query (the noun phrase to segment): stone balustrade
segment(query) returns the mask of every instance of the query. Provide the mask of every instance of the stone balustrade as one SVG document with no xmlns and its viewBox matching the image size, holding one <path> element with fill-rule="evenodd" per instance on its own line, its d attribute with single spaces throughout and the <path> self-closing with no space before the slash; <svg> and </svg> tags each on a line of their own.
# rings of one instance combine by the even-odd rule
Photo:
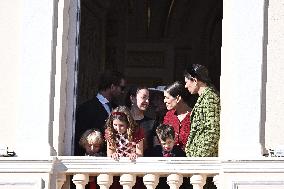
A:
<svg viewBox="0 0 284 189">
<path fill-rule="evenodd" d="M 127 158 L 121 158 L 118 162 L 109 158 L 95 157 L 59 157 L 56 172 L 66 175 L 74 175 L 72 180 L 77 189 L 85 188 L 85 186 L 88 182 L 90 176 L 97 176 L 97 183 L 101 188 L 106 189 L 113 183 L 113 176 L 120 176 L 120 183 L 124 189 L 131 189 L 134 185 L 136 181 L 136 177 L 138 176 L 143 178 L 143 182 L 147 189 L 153 189 L 157 186 L 160 177 L 167 177 L 167 183 L 171 189 L 178 189 L 183 181 L 183 177 L 190 177 L 190 182 L 193 186 L 194 189 L 202 189 L 206 181 L 206 177 L 210 176 L 216 179 L 215 176 L 219 175 L 220 167 L 220 161 L 216 158 L 144 158 L 146 157 L 139 158 L 135 161 L 131 161 Z M 61 189 L 62 183 L 61 177 L 59 177 L 58 185 L 57 189 Z"/>
<path fill-rule="evenodd" d="M 90 176 L 97 176 L 97 183 L 101 189 L 108 189 L 114 180 L 113 177 L 118 175 L 120 184 L 126 189 L 130 189 L 135 184 L 137 176 L 142 177 L 144 185 L 149 189 L 153 189 L 157 186 L 160 177 L 166 177 L 167 183 L 171 189 L 178 189 L 183 181 L 183 177 L 190 177 L 190 183 L 194 189 L 202 189 L 205 183 L 207 177 L 213 177 L 213 181 L 218 189 L 257 188 L 267 188 L 280 189 L 284 188 L 284 158 L 264 158 L 248 160 L 221 160 L 218 158 L 147 158 L 143 157 L 139 158 L 135 161 L 131 161 L 127 158 L 121 158 L 119 162 L 107 157 L 89 157 L 85 156 L 81 157 L 71 156 L 58 156 L 44 159 L 25 159 L 16 157 L 10 158 L 0 158 L 0 189 L 4 189 L 29 188 L 34 189 L 67 189 L 69 182 L 73 182 L 77 189 L 84 189 L 89 180 Z"/>
</svg>

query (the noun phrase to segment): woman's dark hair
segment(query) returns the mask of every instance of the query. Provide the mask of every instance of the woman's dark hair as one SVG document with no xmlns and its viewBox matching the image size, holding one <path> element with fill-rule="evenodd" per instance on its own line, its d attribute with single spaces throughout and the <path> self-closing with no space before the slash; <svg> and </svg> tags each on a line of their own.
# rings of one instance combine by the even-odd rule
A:
<svg viewBox="0 0 284 189">
<path fill-rule="evenodd" d="M 207 84 L 208 85 L 212 84 L 211 83 L 211 78 L 210 80 L 208 70 L 205 66 L 198 64 L 188 64 L 184 72 L 184 76 L 189 79 L 194 78 Z"/>
<path fill-rule="evenodd" d="M 175 97 L 180 96 L 183 100 L 185 102 L 191 107 L 193 107 L 191 103 L 193 97 L 192 96 L 189 92 L 185 87 L 185 83 L 180 81 L 177 81 L 167 86 L 164 90 L 164 91 L 168 93 L 173 97 Z"/>
<path fill-rule="evenodd" d="M 129 108 L 131 108 L 132 103 L 130 99 L 131 96 L 137 97 L 136 96 L 139 90 L 140 91 L 142 89 L 147 89 L 147 90 L 149 89 L 145 86 L 136 86 L 132 85 L 134 86 L 130 86 L 128 91 L 125 97 L 125 105 Z"/>
<path fill-rule="evenodd" d="M 204 83 L 208 86 L 212 88 L 216 93 L 219 97 L 219 93 L 218 91 L 212 82 L 209 76 L 208 70 L 205 66 L 198 64 L 189 64 L 188 66 L 187 64 L 186 70 L 184 72 L 184 76 L 189 79 L 195 78 L 200 81 Z"/>
</svg>

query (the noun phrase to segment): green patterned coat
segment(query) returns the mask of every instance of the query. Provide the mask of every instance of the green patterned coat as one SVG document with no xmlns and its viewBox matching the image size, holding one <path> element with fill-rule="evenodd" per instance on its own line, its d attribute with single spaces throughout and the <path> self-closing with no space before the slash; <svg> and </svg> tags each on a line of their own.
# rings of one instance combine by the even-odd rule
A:
<svg viewBox="0 0 284 189">
<path fill-rule="evenodd" d="M 185 150 L 187 157 L 214 157 L 218 156 L 218 144 L 220 136 L 220 109 L 221 111 L 220 103 L 220 99 L 218 95 L 214 91 L 211 87 L 207 87 L 199 97 L 191 113 L 191 129 L 190 133 Z"/>
</svg>

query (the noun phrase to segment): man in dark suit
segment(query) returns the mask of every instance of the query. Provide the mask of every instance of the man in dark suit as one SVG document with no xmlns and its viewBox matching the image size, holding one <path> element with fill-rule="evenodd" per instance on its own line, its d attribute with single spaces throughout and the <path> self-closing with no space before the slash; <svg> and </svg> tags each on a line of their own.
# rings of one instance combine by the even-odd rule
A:
<svg viewBox="0 0 284 189">
<path fill-rule="evenodd" d="M 74 155 L 79 156 L 85 154 L 84 150 L 79 146 L 79 142 L 80 138 L 85 131 L 89 129 L 96 128 L 100 130 L 104 135 L 104 124 L 112 109 L 111 104 L 113 98 L 120 95 L 125 86 L 125 81 L 124 77 L 121 73 L 112 71 L 108 71 L 103 73 L 99 77 L 98 92 L 94 98 L 80 105 L 77 109 L 76 113 L 75 136 L 75 142 Z"/>
</svg>

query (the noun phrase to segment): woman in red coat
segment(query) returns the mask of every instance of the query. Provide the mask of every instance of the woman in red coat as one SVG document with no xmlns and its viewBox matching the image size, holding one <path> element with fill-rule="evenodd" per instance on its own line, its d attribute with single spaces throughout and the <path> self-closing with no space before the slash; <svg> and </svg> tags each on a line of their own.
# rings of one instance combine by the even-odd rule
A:
<svg viewBox="0 0 284 189">
<path fill-rule="evenodd" d="M 181 82 L 177 81 L 170 85 L 165 88 L 164 93 L 164 102 L 166 105 L 168 111 L 165 116 L 164 119 L 163 123 L 166 124 L 170 125 L 174 128 L 175 132 L 175 144 L 178 145 L 184 150 L 190 133 L 190 118 L 191 108 L 188 104 L 189 100 L 192 98 L 190 93 L 184 88 L 184 84 Z"/>
</svg>

